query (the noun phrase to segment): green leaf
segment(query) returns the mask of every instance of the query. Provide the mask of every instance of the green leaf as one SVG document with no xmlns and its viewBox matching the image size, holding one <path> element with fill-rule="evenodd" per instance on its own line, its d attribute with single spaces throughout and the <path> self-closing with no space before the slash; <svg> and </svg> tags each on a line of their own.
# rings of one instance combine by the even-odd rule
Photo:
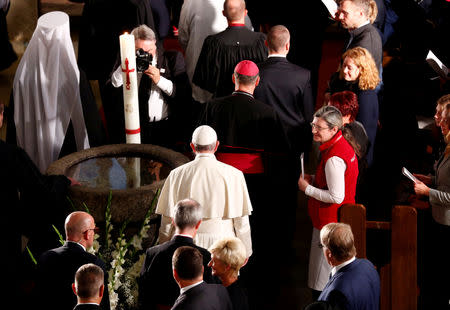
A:
<svg viewBox="0 0 450 310">
<path fill-rule="evenodd" d="M 36 266 L 37 264 L 37 262 L 28 246 L 26 246 L 27 251 L 32 261 Z"/>
<path fill-rule="evenodd" d="M 82 205 L 84 207 L 85 211 L 86 212 L 90 214 L 90 212 L 88 206 L 87 207 L 86 203 L 83 202 Z"/>
<path fill-rule="evenodd" d="M 111 227 L 111 207 L 112 195 L 112 191 L 110 190 L 106 207 L 105 216 L 105 247 L 108 249 L 111 243 L 110 239 L 107 237 L 110 235 Z"/>
<path fill-rule="evenodd" d="M 52 224 L 53 229 L 54 229 L 57 234 L 59 238 L 59 243 L 60 241 L 61 245 L 64 245 L 65 242 L 63 237 L 62 235 L 56 227 L 56 226 Z"/>
</svg>

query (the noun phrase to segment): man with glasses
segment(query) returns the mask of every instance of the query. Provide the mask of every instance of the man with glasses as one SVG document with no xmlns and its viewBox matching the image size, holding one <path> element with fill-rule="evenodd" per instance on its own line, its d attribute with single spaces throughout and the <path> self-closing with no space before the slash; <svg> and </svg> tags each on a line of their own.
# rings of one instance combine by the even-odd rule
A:
<svg viewBox="0 0 450 310">
<path fill-rule="evenodd" d="M 37 278 L 36 289 L 39 305 L 48 309 L 73 309 L 77 303 L 76 296 L 73 294 L 71 286 L 76 272 L 80 266 L 88 263 L 92 263 L 102 268 L 105 276 L 104 278 L 105 288 L 104 297 L 100 305 L 103 309 L 110 310 L 108 289 L 107 288 L 107 272 L 105 264 L 101 259 L 90 253 L 88 251 L 93 245 L 95 233 L 97 229 L 94 218 L 90 214 L 80 211 L 75 211 L 68 215 L 65 221 L 65 226 L 66 242 L 60 247 L 46 251 L 39 257 L 37 267 Z"/>
</svg>

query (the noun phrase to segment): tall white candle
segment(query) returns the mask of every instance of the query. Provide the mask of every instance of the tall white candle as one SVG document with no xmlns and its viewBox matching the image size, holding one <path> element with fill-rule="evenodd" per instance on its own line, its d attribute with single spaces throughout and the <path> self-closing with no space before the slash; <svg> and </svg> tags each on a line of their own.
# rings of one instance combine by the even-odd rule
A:
<svg viewBox="0 0 450 310">
<path fill-rule="evenodd" d="M 121 63 L 123 82 L 123 88 L 124 108 L 125 120 L 126 142 L 140 144 L 141 142 L 140 134 L 139 111 L 138 93 L 137 78 L 135 48 L 134 36 L 126 33 L 120 36 L 120 43 Z"/>
</svg>

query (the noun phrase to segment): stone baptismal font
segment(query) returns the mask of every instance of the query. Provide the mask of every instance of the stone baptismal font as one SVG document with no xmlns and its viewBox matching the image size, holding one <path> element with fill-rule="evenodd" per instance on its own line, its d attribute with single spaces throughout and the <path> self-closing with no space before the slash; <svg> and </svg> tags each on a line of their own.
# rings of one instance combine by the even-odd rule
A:
<svg viewBox="0 0 450 310">
<path fill-rule="evenodd" d="M 85 211 L 86 206 L 99 224 L 105 221 L 105 213 L 111 191 L 111 221 L 116 224 L 128 221 L 131 225 L 142 221 L 158 190 L 162 188 L 165 180 L 171 170 L 190 161 L 187 157 L 182 154 L 160 146 L 145 144 L 117 144 L 97 147 L 77 152 L 64 157 L 52 163 L 46 174 L 62 174 L 77 180 L 82 186 L 70 186 L 69 197 L 73 204 L 75 209 Z"/>
</svg>

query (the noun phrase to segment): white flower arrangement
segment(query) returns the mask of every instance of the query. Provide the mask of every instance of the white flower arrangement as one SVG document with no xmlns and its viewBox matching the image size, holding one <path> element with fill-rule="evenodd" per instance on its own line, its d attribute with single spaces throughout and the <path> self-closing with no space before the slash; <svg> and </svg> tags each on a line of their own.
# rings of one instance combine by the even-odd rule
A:
<svg viewBox="0 0 450 310">
<path fill-rule="evenodd" d="M 113 226 L 111 219 L 111 207 L 112 191 L 109 195 L 105 215 L 105 245 L 101 246 L 99 240 L 101 236 L 96 233 L 94 236 L 93 246 L 87 250 L 94 255 L 99 255 L 109 268 L 108 271 L 108 287 L 110 304 L 111 310 L 134 310 L 138 308 L 138 290 L 137 279 L 145 259 L 145 251 L 142 245 L 143 240 L 147 235 L 150 225 L 150 220 L 151 216 L 154 212 L 155 205 L 160 193 L 160 189 L 158 189 L 145 215 L 138 233 L 132 236 L 129 241 L 126 240 L 125 231 L 128 221 L 124 222 L 119 232 L 116 242 L 113 242 L 112 236 Z M 62 235 L 56 227 L 52 225 L 54 230 L 58 236 L 60 244 L 64 245 L 65 241 Z M 27 245 L 26 249 L 34 265 L 38 263 Z M 87 205 L 83 203 L 83 207 L 87 213 L 90 213 Z M 71 200 L 67 197 L 73 208 L 75 209 L 74 205 Z"/>
<path fill-rule="evenodd" d="M 142 245 L 143 239 L 145 238 L 150 227 L 150 218 L 154 211 L 154 208 L 160 191 L 159 188 L 145 216 L 142 224 L 137 234 L 133 235 L 128 242 L 126 239 L 125 232 L 128 222 L 124 222 L 121 227 L 115 242 L 113 241 L 112 236 L 113 226 L 111 220 L 111 192 L 110 194 L 105 214 L 105 245 L 101 247 L 98 241 L 100 236 L 96 235 L 93 248 L 94 254 L 98 254 L 105 262 L 109 268 L 108 273 L 108 287 L 111 310 L 130 310 L 137 309 L 138 305 L 138 292 L 137 277 L 138 277 L 145 258 L 145 251 Z"/>
</svg>

